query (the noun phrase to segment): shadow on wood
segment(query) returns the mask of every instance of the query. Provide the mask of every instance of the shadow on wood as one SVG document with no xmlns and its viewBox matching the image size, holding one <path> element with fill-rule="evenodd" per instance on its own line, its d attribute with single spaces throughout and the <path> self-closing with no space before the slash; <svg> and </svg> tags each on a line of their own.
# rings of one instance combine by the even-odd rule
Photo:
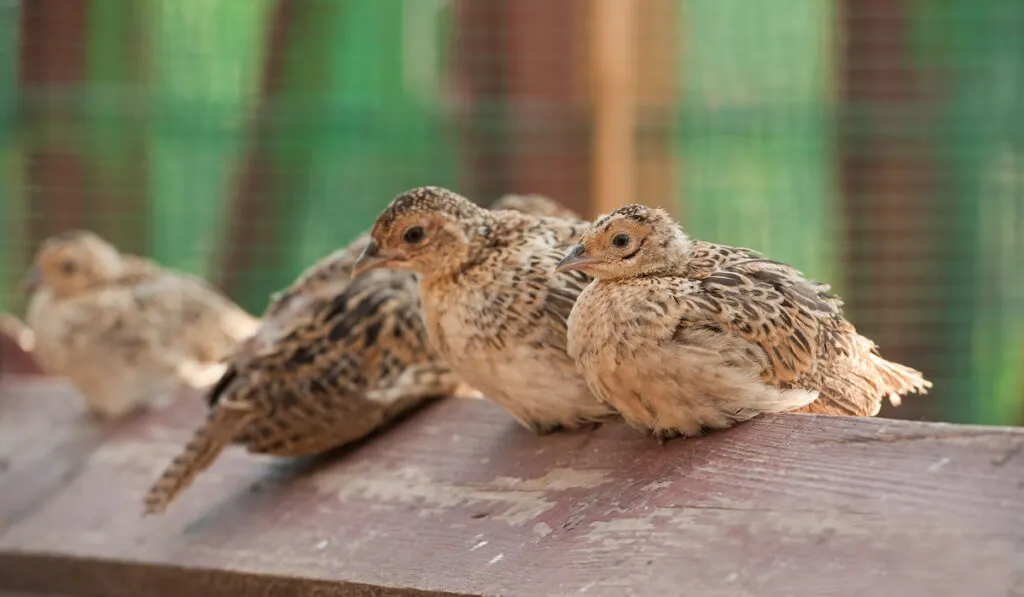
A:
<svg viewBox="0 0 1024 597">
<path fill-rule="evenodd" d="M 0 331 L 0 376 L 14 374 L 40 374 L 41 372 L 33 357 L 20 349 L 15 339 Z"/>
<path fill-rule="evenodd" d="M 569 595 L 709 595 L 874 594 L 948 596 L 1009 595 L 1024 588 L 1024 430 L 796 415 L 768 417 L 699 440 L 675 440 L 664 446 L 620 425 L 534 438 L 487 401 L 449 400 L 430 406 L 393 429 L 317 467 L 228 451 L 161 517 L 142 518 L 142 496 L 203 414 L 199 397 L 187 396 L 174 405 L 106 429 L 84 419 L 68 389 L 56 381 L 7 377 L 0 391 L 0 589 L 96 595 L 217 595 L 297 593 L 324 595 Z"/>
</svg>

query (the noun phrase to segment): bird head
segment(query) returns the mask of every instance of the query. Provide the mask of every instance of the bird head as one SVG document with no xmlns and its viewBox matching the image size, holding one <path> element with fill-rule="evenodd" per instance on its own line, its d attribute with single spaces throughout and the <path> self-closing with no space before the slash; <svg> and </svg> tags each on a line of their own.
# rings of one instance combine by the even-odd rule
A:
<svg viewBox="0 0 1024 597">
<path fill-rule="evenodd" d="M 577 213 L 565 207 L 556 201 L 545 196 L 534 194 L 508 194 L 501 197 L 492 204 L 489 209 L 494 210 L 513 210 L 541 217 L 548 217 L 572 220 L 577 220 L 581 219 Z"/>
<path fill-rule="evenodd" d="M 665 210 L 632 204 L 620 208 L 607 215 L 599 217 L 585 232 L 577 245 L 573 246 L 555 269 L 560 272 L 581 271 L 595 278 L 608 279 L 635 277 L 662 271 L 687 257 L 691 242 Z"/>
<path fill-rule="evenodd" d="M 24 292 L 31 293 L 45 286 L 56 296 L 67 296 L 108 282 L 118 277 L 124 268 L 122 258 L 118 250 L 94 233 L 87 231 L 71 231 L 49 237 L 43 242 L 34 259 L 34 263 L 23 279 L 22 288 Z"/>
<path fill-rule="evenodd" d="M 458 194 L 440 187 L 418 187 L 396 197 L 377 219 L 371 231 L 371 239 L 354 267 L 353 276 L 378 268 L 400 269 L 425 274 L 434 271 L 466 250 L 472 239 L 475 227 L 481 224 L 484 210 Z"/>
</svg>

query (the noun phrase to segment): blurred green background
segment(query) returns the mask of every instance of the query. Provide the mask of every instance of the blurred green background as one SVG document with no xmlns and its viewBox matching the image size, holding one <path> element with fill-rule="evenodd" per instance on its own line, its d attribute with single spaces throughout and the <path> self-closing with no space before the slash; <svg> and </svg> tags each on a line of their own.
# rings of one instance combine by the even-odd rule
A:
<svg viewBox="0 0 1024 597">
<path fill-rule="evenodd" d="M 16 283 L 44 236 L 69 228 L 90 227 L 126 249 L 210 278 L 253 313 L 309 264 L 367 228 L 378 210 L 403 189 L 424 184 L 448 186 L 484 203 L 506 192 L 544 192 L 591 216 L 596 212 L 595 118 L 602 96 L 591 91 L 594 1 L 564 0 L 0 0 L 0 308 L 21 311 Z M 1015 425 L 1024 421 L 1024 220 L 1024 2 L 1012 0 L 634 0 L 632 62 L 633 194 L 618 200 L 670 205 L 696 237 L 756 248 L 830 283 L 846 297 L 851 319 L 892 358 L 922 369 L 937 384 L 933 394 L 882 412 L 887 416 Z"/>
</svg>

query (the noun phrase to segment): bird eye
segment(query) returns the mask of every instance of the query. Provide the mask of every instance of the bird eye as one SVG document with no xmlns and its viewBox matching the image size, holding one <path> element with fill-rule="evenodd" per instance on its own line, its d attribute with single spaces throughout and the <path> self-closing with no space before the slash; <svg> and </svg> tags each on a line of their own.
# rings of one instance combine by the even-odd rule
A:
<svg viewBox="0 0 1024 597">
<path fill-rule="evenodd" d="M 628 246 L 630 242 L 630 237 L 626 234 L 618 234 L 612 238 L 612 245 L 616 248 L 622 249 Z"/>
<path fill-rule="evenodd" d="M 71 261 L 63 261 L 60 265 L 60 270 L 63 274 L 67 275 L 71 275 L 75 272 L 77 268 L 75 263 Z"/>
<path fill-rule="evenodd" d="M 410 244 L 417 244 L 422 241 L 425 235 L 424 228 L 421 226 L 414 226 L 407 229 L 403 234 L 403 242 Z"/>
</svg>

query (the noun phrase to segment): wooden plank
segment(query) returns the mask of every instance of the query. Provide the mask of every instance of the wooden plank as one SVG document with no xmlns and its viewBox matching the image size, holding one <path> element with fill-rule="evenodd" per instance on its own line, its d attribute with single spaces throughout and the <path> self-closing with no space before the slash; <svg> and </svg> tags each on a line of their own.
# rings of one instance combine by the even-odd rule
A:
<svg viewBox="0 0 1024 597">
<path fill-rule="evenodd" d="M 635 201 L 636 179 L 636 108 L 635 104 L 636 82 L 634 71 L 636 8 L 631 0 L 594 0 L 591 4 L 590 51 L 592 78 L 592 97 L 594 117 L 593 156 L 593 171 L 595 207 L 600 214 Z"/>
<path fill-rule="evenodd" d="M 141 518 L 141 499 L 152 480 L 202 415 L 200 400 L 185 399 L 101 432 L 101 442 L 71 404 L 69 394 L 52 383 L 5 379 L 0 391 L 0 455 L 9 463 L 0 477 L 0 589 L 97 595 L 266 594 L 404 594 L 597 595 L 710 595 L 875 594 L 974 597 L 1020 595 L 1024 589 L 1024 430 L 801 415 L 768 417 L 697 440 L 673 441 L 663 447 L 621 425 L 608 424 L 595 431 L 532 437 L 488 401 L 448 400 L 426 408 L 387 433 L 330 457 L 283 462 L 230 450 L 162 517 Z M 34 479 L 51 477 L 62 469 L 60 488 Z"/>
</svg>

